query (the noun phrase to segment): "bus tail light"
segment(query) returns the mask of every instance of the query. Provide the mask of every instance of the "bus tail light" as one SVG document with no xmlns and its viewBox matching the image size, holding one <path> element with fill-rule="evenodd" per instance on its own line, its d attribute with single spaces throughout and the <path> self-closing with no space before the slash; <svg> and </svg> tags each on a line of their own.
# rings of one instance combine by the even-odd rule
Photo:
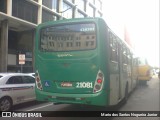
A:
<svg viewBox="0 0 160 120">
<path fill-rule="evenodd" d="M 37 89 L 42 90 L 42 86 L 40 78 L 38 71 L 36 71 L 35 78 Z"/>
<path fill-rule="evenodd" d="M 94 86 L 93 93 L 96 93 L 102 90 L 104 80 L 104 76 L 102 72 L 101 73 L 100 69 L 97 75 L 96 80 Z"/>
<path fill-rule="evenodd" d="M 97 83 L 101 84 L 102 83 L 102 79 L 97 79 Z"/>
</svg>

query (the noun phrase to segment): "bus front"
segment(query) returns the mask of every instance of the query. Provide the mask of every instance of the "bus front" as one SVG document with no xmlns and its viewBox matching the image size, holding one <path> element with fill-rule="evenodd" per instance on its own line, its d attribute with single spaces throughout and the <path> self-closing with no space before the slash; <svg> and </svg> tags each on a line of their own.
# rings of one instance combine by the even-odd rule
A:
<svg viewBox="0 0 160 120">
<path fill-rule="evenodd" d="M 51 101 L 55 103 L 83 104 L 95 105 L 102 106 L 106 105 L 107 101 L 106 100 L 106 95 L 103 90 L 104 82 L 104 74 L 100 66 L 99 60 L 100 56 L 99 55 L 97 33 L 98 35 L 96 22 L 91 21 L 89 22 L 70 22 L 63 20 L 65 21 L 39 25 L 37 29 L 36 36 L 35 59 L 36 81 L 36 96 L 37 100 L 42 101 Z"/>
</svg>

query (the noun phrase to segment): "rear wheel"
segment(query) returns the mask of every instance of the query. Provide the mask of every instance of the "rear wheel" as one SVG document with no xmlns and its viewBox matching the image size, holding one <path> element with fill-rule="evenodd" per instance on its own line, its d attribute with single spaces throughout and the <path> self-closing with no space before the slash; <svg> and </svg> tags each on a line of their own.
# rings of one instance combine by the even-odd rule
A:
<svg viewBox="0 0 160 120">
<path fill-rule="evenodd" d="M 9 111 L 11 109 L 12 105 L 11 99 L 7 97 L 5 97 L 1 99 L 0 102 L 0 111 Z"/>
<path fill-rule="evenodd" d="M 143 85 L 147 85 L 147 81 L 143 81 Z"/>
<path fill-rule="evenodd" d="M 125 89 L 125 93 L 124 102 L 126 103 L 128 99 L 128 84 L 127 84 Z"/>
<path fill-rule="evenodd" d="M 140 82 L 137 77 L 136 82 L 136 88 L 139 84 Z"/>
<path fill-rule="evenodd" d="M 140 85 L 144 86 L 147 85 L 147 81 L 145 80 L 141 81 L 140 80 Z"/>
</svg>

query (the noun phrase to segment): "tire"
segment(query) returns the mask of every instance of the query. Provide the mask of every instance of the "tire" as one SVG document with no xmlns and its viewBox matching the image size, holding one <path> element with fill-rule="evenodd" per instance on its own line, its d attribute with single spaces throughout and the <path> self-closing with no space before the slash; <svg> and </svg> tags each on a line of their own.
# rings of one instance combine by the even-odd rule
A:
<svg viewBox="0 0 160 120">
<path fill-rule="evenodd" d="M 147 85 L 147 81 L 143 81 L 143 85 Z"/>
<path fill-rule="evenodd" d="M 136 86 L 137 88 L 140 83 L 140 82 L 137 77 L 136 84 Z"/>
<path fill-rule="evenodd" d="M 9 111 L 10 110 L 12 106 L 12 102 L 10 98 L 6 97 L 5 97 L 1 99 L 0 102 L 0 111 Z"/>
<path fill-rule="evenodd" d="M 126 103 L 128 99 L 128 84 L 127 84 L 125 89 L 125 93 L 124 102 Z"/>
</svg>

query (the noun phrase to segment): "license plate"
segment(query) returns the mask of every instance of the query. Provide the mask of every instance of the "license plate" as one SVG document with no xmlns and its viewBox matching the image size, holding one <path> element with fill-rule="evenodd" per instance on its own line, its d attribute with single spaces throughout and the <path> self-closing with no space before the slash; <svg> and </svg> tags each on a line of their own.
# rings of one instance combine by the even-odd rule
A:
<svg viewBox="0 0 160 120">
<path fill-rule="evenodd" d="M 72 87 L 72 83 L 68 82 L 62 82 L 61 85 L 61 87 Z"/>
</svg>

